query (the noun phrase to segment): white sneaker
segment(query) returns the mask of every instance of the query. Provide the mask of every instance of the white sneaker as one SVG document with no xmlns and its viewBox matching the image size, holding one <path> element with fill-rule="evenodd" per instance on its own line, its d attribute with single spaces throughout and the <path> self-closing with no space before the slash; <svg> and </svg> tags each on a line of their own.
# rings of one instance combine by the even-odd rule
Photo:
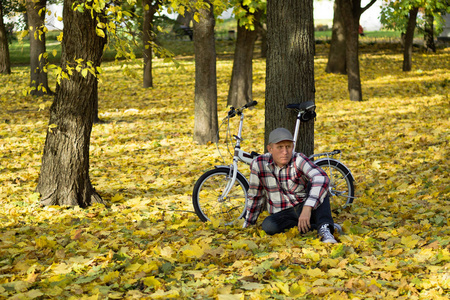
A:
<svg viewBox="0 0 450 300">
<path fill-rule="evenodd" d="M 334 237 L 330 231 L 328 227 L 329 226 L 328 224 L 324 224 L 319 228 L 318 233 L 320 238 L 323 243 L 337 243 L 336 239 Z"/>
</svg>

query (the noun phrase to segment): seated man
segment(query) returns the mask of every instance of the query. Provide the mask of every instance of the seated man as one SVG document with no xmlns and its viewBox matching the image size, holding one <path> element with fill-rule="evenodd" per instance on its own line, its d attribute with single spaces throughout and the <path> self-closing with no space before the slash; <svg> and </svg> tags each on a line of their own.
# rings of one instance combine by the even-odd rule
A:
<svg viewBox="0 0 450 300">
<path fill-rule="evenodd" d="M 268 153 L 255 158 L 251 165 L 250 185 L 248 193 L 248 205 L 245 217 L 244 227 L 255 224 L 266 203 L 270 214 L 262 223 L 262 229 L 269 235 L 283 232 L 287 229 L 297 226 L 300 233 L 304 233 L 316 228 L 323 243 L 338 243 L 333 235 L 334 229 L 334 223 L 332 218 L 328 193 L 329 178 L 323 170 L 317 166 L 302 153 L 293 153 L 293 136 L 286 128 L 277 128 L 271 132 L 269 136 Z"/>
</svg>

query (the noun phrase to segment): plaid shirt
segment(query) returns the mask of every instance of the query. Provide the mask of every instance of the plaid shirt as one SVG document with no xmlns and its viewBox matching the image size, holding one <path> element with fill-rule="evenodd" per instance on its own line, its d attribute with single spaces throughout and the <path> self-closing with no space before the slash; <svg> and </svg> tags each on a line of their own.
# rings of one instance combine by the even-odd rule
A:
<svg viewBox="0 0 450 300">
<path fill-rule="evenodd" d="M 252 162 L 251 167 L 250 184 L 248 192 L 248 203 L 244 226 L 245 227 L 251 224 L 255 224 L 259 215 L 263 209 L 266 203 L 270 215 L 295 206 L 304 201 L 304 205 L 313 207 L 314 210 L 322 203 L 327 194 L 329 183 L 329 178 L 321 168 L 317 166 L 302 153 L 295 153 L 289 163 L 285 166 L 281 168 L 275 164 L 270 153 L 267 153 L 256 158 Z M 309 181 L 312 185 L 308 195 L 306 189 Z"/>
</svg>

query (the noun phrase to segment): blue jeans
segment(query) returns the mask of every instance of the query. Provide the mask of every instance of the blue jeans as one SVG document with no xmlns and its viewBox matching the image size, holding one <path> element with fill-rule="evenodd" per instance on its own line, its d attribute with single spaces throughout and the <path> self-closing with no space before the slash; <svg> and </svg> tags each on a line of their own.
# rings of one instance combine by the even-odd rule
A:
<svg viewBox="0 0 450 300">
<path fill-rule="evenodd" d="M 302 210 L 304 202 L 302 202 L 294 207 L 283 210 L 279 212 L 266 217 L 262 223 L 262 228 L 267 234 L 271 235 L 283 232 L 288 229 L 298 226 L 298 220 Z M 329 224 L 330 233 L 334 233 L 334 224 L 331 212 L 329 196 L 326 196 L 322 204 L 320 204 L 318 208 L 312 210 L 311 219 L 311 230 L 317 230 L 321 225 L 325 224 Z"/>
</svg>

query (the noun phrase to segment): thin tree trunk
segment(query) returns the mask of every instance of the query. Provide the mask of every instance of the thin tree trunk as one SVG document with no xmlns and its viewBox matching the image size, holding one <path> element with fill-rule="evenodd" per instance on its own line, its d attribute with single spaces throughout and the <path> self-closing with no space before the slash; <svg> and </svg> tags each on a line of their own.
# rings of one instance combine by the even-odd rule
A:
<svg viewBox="0 0 450 300">
<path fill-rule="evenodd" d="M 359 56 L 359 29 L 360 5 L 360 1 L 355 0 L 351 1 L 345 0 L 340 0 L 338 5 L 341 6 L 342 19 L 344 20 L 345 28 L 346 50 L 346 58 L 348 81 L 349 98 L 353 101 L 362 101 L 362 93 L 360 77 Z"/>
<path fill-rule="evenodd" d="M 3 5 L 1 0 L 0 2 L 0 74 L 11 74 L 11 71 L 10 58 L 8 40 L 5 25 L 3 21 Z"/>
<path fill-rule="evenodd" d="M 61 79 L 57 86 L 55 98 L 50 110 L 50 120 L 42 160 L 42 165 L 37 187 L 37 192 L 41 193 L 41 205 L 65 205 L 86 207 L 95 202 L 104 202 L 92 186 L 89 175 L 89 148 L 97 88 L 97 77 L 88 72 L 85 78 L 80 72 L 74 72 L 69 79 Z M 83 60 L 82 67 L 87 68 L 89 63 L 95 68 L 100 65 L 106 38 L 97 35 L 96 30 L 98 21 L 104 22 L 104 15 L 86 9 L 82 12 L 73 9 L 77 1 L 73 0 L 64 0 L 63 13 L 64 26 L 63 33 L 61 65 L 63 72 L 67 72 L 69 66 L 73 68 L 78 65 L 74 58 Z"/>
<path fill-rule="evenodd" d="M 296 0 L 267 0 L 267 31 L 268 47 L 266 73 L 265 114 L 265 147 L 267 143 L 269 134 L 274 128 L 285 127 L 293 133 L 296 119 L 296 114 L 286 108 L 286 104 L 314 101 L 314 42 L 313 1 L 309 0 L 300 1 Z M 298 138 L 297 151 L 310 155 L 314 152 L 314 121 L 302 123 Z"/>
<path fill-rule="evenodd" d="M 334 5 L 334 12 L 332 32 L 331 42 L 330 47 L 328 60 L 326 68 L 326 73 L 341 74 L 347 74 L 346 63 L 346 47 L 345 30 L 342 18 L 341 9 L 339 1 L 335 0 Z"/>
<path fill-rule="evenodd" d="M 218 122 L 217 111 L 217 90 L 216 67 L 216 59 L 214 29 L 215 23 L 213 11 L 213 5 L 208 1 L 204 1 L 210 4 L 210 9 L 203 9 L 199 10 L 200 16 L 199 22 L 194 22 L 194 40 L 195 62 L 195 108 L 194 116 L 195 120 L 194 129 L 194 140 L 200 144 L 205 144 L 209 142 L 215 142 L 217 139 Z"/>
<path fill-rule="evenodd" d="M 153 27 L 153 19 L 156 12 L 162 1 L 158 0 L 153 3 L 153 0 L 143 0 L 144 11 L 143 34 L 143 58 L 144 62 L 143 79 L 143 88 L 149 88 L 153 87 L 152 66 L 152 55 L 153 49 L 152 44 L 154 40 Z"/>
<path fill-rule="evenodd" d="M 257 30 L 258 36 L 256 37 L 259 37 L 261 41 L 260 49 L 261 51 L 261 58 L 266 58 L 267 56 L 267 29 L 265 28 L 265 24 L 262 23 L 261 20 L 257 23 Z"/>
<path fill-rule="evenodd" d="M 425 45 L 427 50 L 435 53 L 436 51 L 436 46 L 434 40 L 434 18 L 433 14 L 429 11 L 427 11 L 425 17 L 425 31 L 424 35 Z"/>
<path fill-rule="evenodd" d="M 48 78 L 47 73 L 44 69 L 48 62 L 46 54 L 46 41 L 44 28 L 45 26 L 46 4 L 47 0 L 27 0 L 27 4 L 26 7 L 28 19 L 30 42 L 30 86 L 32 89 L 30 93 L 36 96 L 42 96 L 51 92 L 48 86 Z"/>
<path fill-rule="evenodd" d="M 406 32 L 405 37 L 404 55 L 403 62 L 403 71 L 411 71 L 412 67 L 412 53 L 414 34 L 415 29 L 416 25 L 416 21 L 418 12 L 418 8 L 417 7 L 410 10 L 409 15 L 408 23 Z"/>
<path fill-rule="evenodd" d="M 239 107 L 251 101 L 252 101 L 252 86 L 253 80 L 252 63 L 254 46 L 257 36 L 257 30 L 250 30 L 245 28 L 245 26 L 238 26 L 232 73 L 227 104 L 235 107 Z M 258 22 L 259 18 L 259 13 L 255 15 L 255 22 Z"/>
</svg>

